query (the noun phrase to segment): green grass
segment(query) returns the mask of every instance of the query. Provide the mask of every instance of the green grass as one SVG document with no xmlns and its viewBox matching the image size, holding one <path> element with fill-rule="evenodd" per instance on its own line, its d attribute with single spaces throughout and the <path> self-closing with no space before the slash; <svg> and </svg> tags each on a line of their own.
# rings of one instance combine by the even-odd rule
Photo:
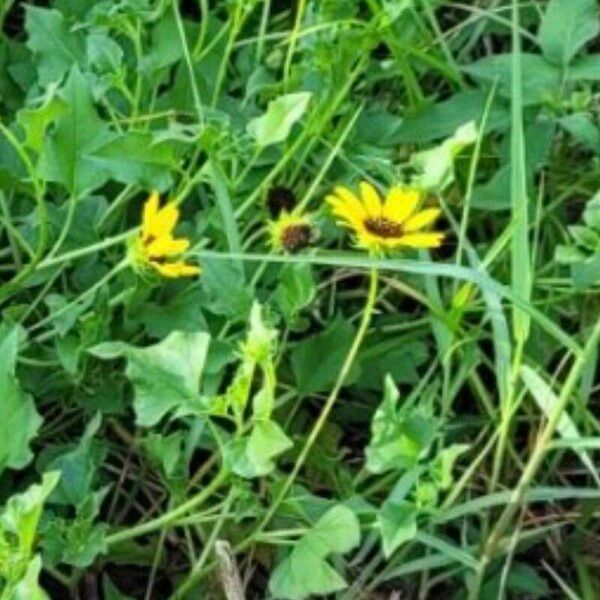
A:
<svg viewBox="0 0 600 600">
<path fill-rule="evenodd" d="M 600 327 L 600 238 L 599 15 L 595 0 L 477 0 L 468 4 L 438 0 L 305 0 L 289 3 L 272 0 L 52 0 L 46 3 L 0 1 L 0 598 L 211 599 L 497 599 L 597 598 L 600 420 L 598 412 Z M 425 205 L 442 209 L 434 230 L 447 234 L 441 248 L 369 252 L 355 245 L 349 232 L 337 225 L 325 200 L 340 185 L 355 191 L 366 180 L 384 194 L 393 186 L 418 187 Z M 183 257 L 150 255 L 143 206 L 152 189 L 180 209 L 175 237 L 191 242 Z M 284 207 L 311 230 L 285 231 L 299 247 L 284 253 L 271 243 Z M 167 279 L 148 260 L 199 265 L 198 276 Z"/>
</svg>

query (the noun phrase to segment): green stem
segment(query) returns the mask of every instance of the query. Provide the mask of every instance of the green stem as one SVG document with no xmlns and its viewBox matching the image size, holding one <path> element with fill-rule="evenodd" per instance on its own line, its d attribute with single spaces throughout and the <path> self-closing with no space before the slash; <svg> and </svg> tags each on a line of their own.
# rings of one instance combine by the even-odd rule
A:
<svg viewBox="0 0 600 600">
<path fill-rule="evenodd" d="M 580 378 L 590 358 L 595 352 L 600 341 L 600 319 L 595 325 L 582 352 L 576 358 L 545 426 L 537 441 L 534 449 L 511 496 L 510 500 L 499 517 L 484 547 L 475 578 L 469 592 L 469 600 L 478 600 L 481 586 L 488 566 L 504 533 L 522 504 L 531 482 L 538 472 L 556 429 L 570 399 L 573 395 Z"/>
<path fill-rule="evenodd" d="M 172 523 L 189 512 L 197 508 L 217 490 L 224 482 L 228 475 L 227 470 L 221 469 L 210 483 L 197 494 L 177 507 L 165 513 L 158 517 L 147 522 L 115 533 L 106 537 L 106 544 L 109 546 L 143 535 L 153 532 Z"/>
<path fill-rule="evenodd" d="M 300 28 L 305 8 L 306 0 L 298 0 L 297 4 L 296 15 L 292 31 L 289 39 L 289 43 L 283 71 L 283 80 L 284 90 L 286 90 L 288 86 L 289 74 L 299 35 Z"/>
<path fill-rule="evenodd" d="M 325 425 L 334 405 L 355 361 L 358 352 L 367 332 L 376 301 L 378 286 L 378 271 L 375 267 L 370 272 L 370 282 L 368 294 L 361 321 L 351 346 L 347 354 L 334 386 L 329 395 L 295 463 L 293 468 L 272 505 L 269 508 L 253 535 L 259 534 L 268 524 L 287 495 L 306 460 L 313 446 Z M 253 536 L 250 536 L 245 544 L 249 544 Z"/>
<path fill-rule="evenodd" d="M 221 530 L 229 514 L 229 510 L 237 492 L 236 488 L 231 488 L 228 495 L 222 510 L 218 521 L 214 526 L 199 558 L 189 574 L 177 589 L 172 596 L 172 600 L 176 600 L 182 598 L 193 588 L 198 574 L 203 568 L 207 560 Z"/>
</svg>

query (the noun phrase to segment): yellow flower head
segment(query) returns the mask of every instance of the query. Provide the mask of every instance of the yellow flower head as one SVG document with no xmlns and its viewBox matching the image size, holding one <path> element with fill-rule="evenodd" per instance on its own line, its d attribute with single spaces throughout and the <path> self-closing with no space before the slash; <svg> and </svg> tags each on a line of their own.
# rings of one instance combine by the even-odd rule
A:
<svg viewBox="0 0 600 600">
<path fill-rule="evenodd" d="M 141 231 L 132 248 L 134 264 L 150 267 L 165 277 L 172 278 L 197 275 L 201 272 L 199 266 L 187 264 L 181 260 L 169 260 L 177 257 L 186 251 L 191 243 L 185 238 L 175 239 L 172 235 L 179 218 L 179 211 L 174 203 L 168 203 L 163 207 L 159 208 L 159 196 L 157 192 L 152 192 L 144 205 Z"/>
<path fill-rule="evenodd" d="M 313 228 L 310 219 L 306 216 L 296 215 L 283 210 L 277 219 L 269 222 L 269 229 L 271 245 L 274 250 L 293 253 L 303 249 L 310 244 L 313 232 Z"/>
<path fill-rule="evenodd" d="M 392 187 L 383 201 L 375 188 L 369 182 L 360 182 L 360 198 L 347 188 L 339 187 L 326 199 L 339 223 L 354 232 L 357 245 L 377 253 L 402 247 L 419 248 L 434 248 L 440 246 L 445 234 L 438 232 L 421 232 L 424 228 L 433 223 L 439 216 L 440 210 L 436 208 L 428 208 L 418 211 L 423 195 L 419 190 L 397 187 Z"/>
</svg>

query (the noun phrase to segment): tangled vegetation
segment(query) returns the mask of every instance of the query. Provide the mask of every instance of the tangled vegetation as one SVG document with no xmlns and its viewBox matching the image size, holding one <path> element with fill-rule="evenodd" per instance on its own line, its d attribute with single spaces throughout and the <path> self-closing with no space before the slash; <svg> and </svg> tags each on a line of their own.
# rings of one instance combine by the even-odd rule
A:
<svg viewBox="0 0 600 600">
<path fill-rule="evenodd" d="M 296 0 L 0 0 L 0 600 L 87 599 L 290 599 L 598 599 L 599 504 L 600 176 L 600 22 L 596 0 Z"/>
</svg>

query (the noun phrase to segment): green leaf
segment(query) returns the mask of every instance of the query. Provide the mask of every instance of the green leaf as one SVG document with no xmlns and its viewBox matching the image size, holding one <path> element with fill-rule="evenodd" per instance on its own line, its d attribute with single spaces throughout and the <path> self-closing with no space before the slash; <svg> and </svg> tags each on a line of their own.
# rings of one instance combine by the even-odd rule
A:
<svg viewBox="0 0 600 600">
<path fill-rule="evenodd" d="M 29 148 L 38 153 L 42 150 L 47 129 L 54 121 L 68 110 L 66 103 L 57 96 L 50 95 L 41 106 L 34 108 L 24 108 L 18 112 L 17 117 L 18 121 L 25 131 L 25 138 L 24 142 Z"/>
<path fill-rule="evenodd" d="M 33 556 L 38 527 L 44 504 L 59 480 L 59 473 L 54 472 L 44 474 L 41 484 L 31 485 L 25 492 L 11 496 L 6 503 L 0 517 L 0 579 L 4 585 L 2 591 L 2 597 L 12 600 L 46 600 L 47 597 L 38 584 L 41 562 L 38 556 Z"/>
<path fill-rule="evenodd" d="M 385 557 L 388 558 L 395 552 L 395 550 L 408 541 L 412 540 L 417 535 L 417 509 L 414 504 L 406 501 L 399 501 L 387 500 L 382 506 L 378 514 L 378 522 L 380 527 Z"/>
<path fill-rule="evenodd" d="M 392 379 L 388 376 L 385 381 L 384 396 L 383 401 L 375 413 L 371 425 L 371 439 L 366 451 L 366 468 L 373 473 L 382 473 L 386 471 L 410 469 L 418 464 L 419 459 L 429 447 L 435 436 L 437 423 L 435 419 L 427 416 L 424 412 L 417 408 L 398 408 L 399 393 Z"/>
<path fill-rule="evenodd" d="M 581 113 L 575 113 L 562 118 L 559 122 L 561 126 L 565 128 L 576 140 L 600 156 L 600 129 L 589 114 Z"/>
<path fill-rule="evenodd" d="M 91 353 L 101 358 L 115 358 L 119 356 L 125 356 L 127 360 L 126 374 L 135 387 L 134 407 L 137 423 L 141 426 L 149 427 L 156 424 L 168 413 L 179 410 L 182 414 L 199 407 L 199 381 L 203 370 L 210 339 L 207 333 L 174 332 L 161 342 L 145 348 L 138 348 L 122 343 L 104 343 L 89 349 Z"/>
<path fill-rule="evenodd" d="M 178 164 L 178 158 L 175 153 L 174 143 L 167 141 L 155 143 L 153 135 L 147 132 L 138 132 L 130 131 L 97 146 L 88 156 L 89 161 L 101 171 L 107 173 L 116 181 L 128 184 L 136 184 L 146 189 L 166 190 L 172 183 L 171 171 L 175 170 Z"/>
<path fill-rule="evenodd" d="M 48 472 L 43 475 L 41 484 L 32 484 L 25 492 L 11 496 L 8 500 L 0 516 L 0 533 L 4 539 L 8 533 L 15 537 L 10 539 L 10 545 L 16 547 L 21 554 L 25 555 L 31 552 L 33 548 L 38 525 L 42 512 L 44 504 L 58 483 L 61 475 L 56 472 Z"/>
<path fill-rule="evenodd" d="M 522 53 L 521 57 L 523 90 L 522 91 L 522 100 L 524 105 L 532 105 L 539 104 L 554 98 L 560 89 L 561 79 L 561 72 L 559 68 L 551 64 L 538 54 Z M 496 54 L 481 59 L 465 67 L 464 71 L 479 83 L 494 84 L 497 80 L 499 93 L 506 98 L 511 98 L 512 66 L 512 53 Z"/>
<path fill-rule="evenodd" d="M 227 452 L 227 458 L 233 472 L 245 478 L 252 478 L 264 476 L 272 472 L 275 467 L 273 459 L 292 447 L 292 442 L 275 422 L 270 420 L 261 420 L 256 422 L 249 437 L 234 440 Z"/>
<path fill-rule="evenodd" d="M 354 328 L 347 321 L 337 316 L 330 324 L 325 331 L 303 340 L 291 351 L 291 363 L 298 391 L 301 395 L 309 395 L 317 392 L 328 391 L 335 381 L 354 337 Z M 359 370 L 355 365 L 348 379 L 347 384 L 356 379 Z"/>
<path fill-rule="evenodd" d="M 203 269 L 200 281 L 203 288 L 209 296 L 209 300 L 206 304 L 207 309 L 216 314 L 223 315 L 235 319 L 246 319 L 252 305 L 253 297 L 250 287 L 245 280 L 244 272 L 239 263 L 231 261 L 203 260 Z M 235 289 L 235 293 L 230 292 Z"/>
<path fill-rule="evenodd" d="M 595 229 L 600 232 L 600 193 L 597 193 L 586 205 L 583 215 L 583 219 L 587 226 Z"/>
<path fill-rule="evenodd" d="M 429 472 L 438 489 L 442 490 L 446 490 L 450 488 L 453 482 L 453 470 L 456 460 L 469 449 L 469 445 L 465 444 L 452 444 L 446 448 L 442 449 L 436 456 L 429 468 Z"/>
<path fill-rule="evenodd" d="M 452 136 L 436 147 L 414 154 L 411 158 L 411 165 L 417 172 L 411 183 L 420 189 L 429 190 L 443 190 L 454 181 L 454 162 L 457 155 L 468 146 L 474 144 L 477 139 L 478 134 L 475 122 L 471 121 L 459 127 Z"/>
<path fill-rule="evenodd" d="M 87 426 L 78 444 L 73 448 L 57 456 L 50 461 L 46 468 L 61 473 L 60 482 L 52 496 L 52 502 L 62 504 L 68 504 L 76 506 L 82 503 L 91 492 L 98 468 L 104 460 L 107 450 L 104 446 L 95 444 L 93 439 L 101 424 L 100 416 L 98 414 Z"/>
<path fill-rule="evenodd" d="M 527 388 L 546 418 L 550 418 L 558 401 L 557 396 L 546 382 L 532 369 L 526 365 L 521 366 L 521 377 Z M 566 439 L 580 439 L 581 436 L 577 427 L 569 414 L 565 411 L 561 415 L 556 428 L 560 436 Z M 588 453 L 584 449 L 576 448 L 575 451 L 598 485 L 600 486 L 600 478 L 592 460 Z"/>
<path fill-rule="evenodd" d="M 41 535 L 44 552 L 44 560 L 52 564 L 64 563 L 79 568 L 85 568 L 91 565 L 99 555 L 106 553 L 107 549 L 106 540 L 107 524 L 93 524 L 99 512 L 100 507 L 110 487 L 106 487 L 95 493 L 90 493 L 77 508 L 75 518 L 63 518 L 56 516 L 51 516 L 46 520 L 41 528 Z"/>
<path fill-rule="evenodd" d="M 396 338 L 377 341 L 371 345 L 367 346 L 359 353 L 357 361 L 361 368 L 361 375 L 355 384 L 357 388 L 374 390 L 378 391 L 382 389 L 386 377 L 388 373 L 397 384 L 407 383 L 414 384 L 419 381 L 418 367 L 426 363 L 430 356 L 428 347 L 424 342 L 417 339 L 409 338 L 400 339 Z"/>
<path fill-rule="evenodd" d="M 15 372 L 17 362 L 18 346 L 21 332 L 18 326 L 2 323 L 0 327 L 0 380 L 0 421 L 4 435 L 0 436 L 0 472 L 7 468 L 16 469 L 22 468 L 28 464 L 33 456 L 28 446 L 37 433 L 42 421 L 36 410 L 34 402 L 31 396 L 22 390 Z"/>
<path fill-rule="evenodd" d="M 550 0 L 542 20 L 538 36 L 541 48 L 545 58 L 549 61 L 561 67 L 566 67 L 578 52 L 589 41 L 597 36 L 600 31 L 600 23 L 598 19 L 598 6 L 596 0 Z"/>
<path fill-rule="evenodd" d="M 3 595 L 11 600 L 49 600 L 49 597 L 38 582 L 42 566 L 42 562 L 40 556 L 35 556 L 29 563 L 26 571 L 21 580 L 16 583 L 10 595 L 6 595 L 6 587 Z"/>
<path fill-rule="evenodd" d="M 78 194 L 97 188 L 107 181 L 108 175 L 89 159 L 88 155 L 95 149 L 105 143 L 110 136 L 107 125 L 99 118 L 93 105 L 88 83 L 78 68 L 74 67 L 62 91 L 62 97 L 69 109 L 58 118 L 56 128 L 46 140 L 43 151 L 42 162 L 44 173 L 48 180 L 62 183 L 70 193 Z"/>
<path fill-rule="evenodd" d="M 424 106 L 418 113 L 409 115 L 403 121 L 396 139 L 398 143 L 417 143 L 421 144 L 451 136 L 461 125 L 470 121 L 478 121 L 484 112 L 488 94 L 481 90 L 466 90 L 455 94 L 447 100 L 437 103 Z M 486 133 L 490 131 L 507 128 L 510 121 L 509 111 L 504 104 L 496 102 L 492 107 L 486 123 Z"/>
<path fill-rule="evenodd" d="M 316 294 L 316 288 L 312 268 L 310 264 L 290 264 L 283 267 L 280 272 L 278 278 L 279 282 L 275 291 L 275 299 L 287 324 L 293 326 L 298 320 L 300 311 L 311 304 Z"/>
<path fill-rule="evenodd" d="M 266 146 L 284 141 L 290 134 L 292 126 L 302 117 L 306 110 L 312 94 L 308 92 L 298 92 L 281 96 L 269 103 L 265 114 L 250 121 L 247 127 L 247 131 L 255 140 L 259 146 Z"/>
<path fill-rule="evenodd" d="M 346 553 L 358 545 L 360 541 L 360 529 L 358 520 L 352 510 L 342 505 L 336 505 L 327 511 L 312 528 L 299 541 L 288 557 L 278 564 L 270 579 L 269 588 L 275 598 L 290 600 L 300 600 L 313 596 L 324 596 L 346 588 L 346 582 L 325 560 L 330 553 Z"/>
<path fill-rule="evenodd" d="M 27 46 L 35 53 L 38 65 L 38 74 L 39 82 L 42 87 L 50 83 L 59 81 L 71 68 L 75 64 L 81 64 L 84 54 L 84 44 L 82 31 L 71 31 L 67 25 L 62 14 L 57 10 L 28 5 L 26 9 L 26 15 L 25 28 L 28 34 Z"/>
</svg>

